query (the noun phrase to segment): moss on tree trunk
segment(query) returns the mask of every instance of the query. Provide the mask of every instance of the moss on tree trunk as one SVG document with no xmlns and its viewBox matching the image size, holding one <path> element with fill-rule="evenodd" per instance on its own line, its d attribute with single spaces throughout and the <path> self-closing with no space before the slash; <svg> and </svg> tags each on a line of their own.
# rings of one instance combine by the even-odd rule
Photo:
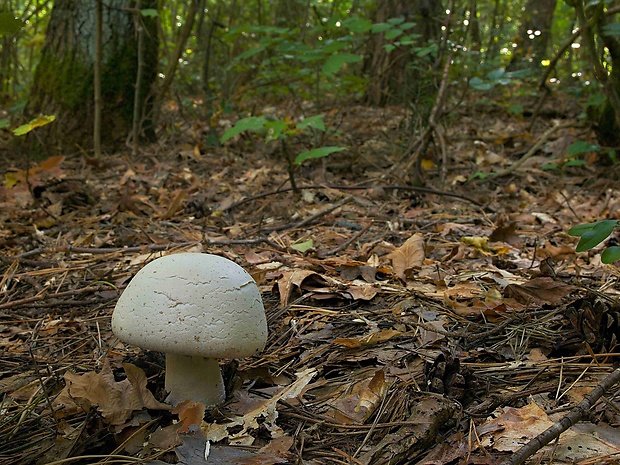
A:
<svg viewBox="0 0 620 465">
<path fill-rule="evenodd" d="M 93 78 L 95 44 L 96 3 L 76 0 L 55 0 L 40 63 L 36 70 L 30 98 L 26 110 L 26 119 L 41 114 L 54 114 L 57 118 L 55 122 L 37 130 L 27 146 L 36 153 L 47 154 L 62 151 L 90 150 L 92 146 L 94 113 Z M 110 0 L 103 5 L 102 109 L 102 145 L 108 149 L 115 149 L 125 142 L 132 128 L 133 103 L 137 65 L 137 40 L 132 13 L 127 10 L 135 2 L 124 0 Z M 151 89 L 156 77 L 157 53 L 157 34 L 155 21 L 149 18 L 141 18 L 145 23 L 145 65 L 142 84 L 143 136 L 150 139 L 154 138 L 153 124 L 151 120 L 152 109 L 149 104 L 152 100 Z M 155 0 L 142 1 L 142 8 L 154 7 Z"/>
</svg>

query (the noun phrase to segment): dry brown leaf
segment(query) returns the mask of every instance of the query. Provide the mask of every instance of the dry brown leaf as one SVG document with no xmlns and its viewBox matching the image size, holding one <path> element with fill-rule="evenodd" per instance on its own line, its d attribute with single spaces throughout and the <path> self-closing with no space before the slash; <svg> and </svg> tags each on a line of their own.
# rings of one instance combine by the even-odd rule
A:
<svg viewBox="0 0 620 465">
<path fill-rule="evenodd" d="M 512 222 L 505 225 L 498 227 L 493 231 L 489 237 L 489 241 L 494 242 L 502 242 L 513 243 L 518 242 L 519 238 L 517 234 L 516 235 L 517 224 L 516 222 Z"/>
<path fill-rule="evenodd" d="M 380 290 L 381 288 L 378 286 L 374 286 L 370 284 L 365 284 L 361 285 L 355 285 L 348 288 L 346 292 L 350 294 L 353 300 L 365 300 L 369 301 L 373 299 Z"/>
<path fill-rule="evenodd" d="M 540 304 L 549 304 L 556 305 L 560 303 L 565 296 L 577 289 L 576 287 L 556 280 L 550 277 L 539 277 L 526 282 L 522 284 L 509 284 L 504 291 L 504 296 L 513 298 L 519 302 L 525 304 L 533 303 Z"/>
<path fill-rule="evenodd" d="M 302 284 L 307 277 L 314 276 L 322 280 L 322 277 L 316 272 L 308 270 L 295 270 L 283 272 L 277 284 L 280 297 L 281 306 L 284 307 L 287 305 L 294 287 L 301 288 Z"/>
<path fill-rule="evenodd" d="M 177 190 L 172 201 L 168 205 L 167 209 L 163 213 L 159 215 L 159 218 L 164 219 L 170 219 L 178 212 L 183 208 L 183 203 L 186 197 L 186 191 L 182 189 Z"/>
<path fill-rule="evenodd" d="M 333 341 L 336 344 L 349 348 L 358 348 L 372 346 L 389 340 L 395 337 L 399 337 L 403 335 L 402 332 L 391 329 L 385 329 L 380 331 L 374 332 L 358 338 L 338 338 Z"/>
<path fill-rule="evenodd" d="M 363 424 L 375 411 L 380 404 L 388 389 L 389 384 L 385 379 L 385 374 L 382 369 L 376 371 L 372 378 L 355 382 L 338 397 L 328 402 L 330 409 L 325 413 L 328 417 L 339 423 L 350 424 Z"/>
<path fill-rule="evenodd" d="M 279 401 L 295 398 L 302 395 L 305 388 L 317 372 L 315 368 L 311 368 L 295 374 L 297 378 L 293 383 L 279 391 L 271 398 L 264 401 L 255 408 L 242 416 L 229 418 L 228 422 L 223 424 L 213 423 L 211 424 L 203 423 L 201 429 L 209 441 L 218 442 L 224 438 L 228 438 L 229 444 L 242 445 L 253 445 L 254 439 L 248 432 L 249 429 L 258 429 L 260 425 L 271 433 L 272 438 L 278 437 L 284 435 L 283 431 L 275 422 L 278 416 L 277 407 Z M 236 432 L 228 432 L 229 428 Z M 259 419 L 263 419 L 259 426 Z"/>
<path fill-rule="evenodd" d="M 407 278 L 415 268 L 419 268 L 423 265 L 425 257 L 424 244 L 424 239 L 423 235 L 419 233 L 415 233 L 402 245 L 387 255 L 388 258 L 391 259 L 393 268 L 395 273 L 401 280 L 406 281 Z"/>
<path fill-rule="evenodd" d="M 258 451 L 264 454 L 272 454 L 280 457 L 285 456 L 288 451 L 293 445 L 295 441 L 290 435 L 284 435 L 273 439 L 266 445 Z"/>
<path fill-rule="evenodd" d="M 81 410 L 86 411 L 96 407 L 109 424 L 116 425 L 123 424 L 132 417 L 134 411 L 138 411 L 146 408 L 158 410 L 167 410 L 171 408 L 169 405 L 158 402 L 146 386 L 147 380 L 143 370 L 125 362 L 123 366 L 128 378 L 119 382 L 115 381 L 110 365 L 106 361 L 100 373 L 88 372 L 81 375 L 68 371 L 64 375 L 66 386 L 53 403 L 54 409 L 61 417 Z"/>
<path fill-rule="evenodd" d="M 203 403 L 186 400 L 175 407 L 171 413 L 178 414 L 181 425 L 177 431 L 180 433 L 185 433 L 189 432 L 192 425 L 199 427 L 203 420 L 206 409 Z"/>
</svg>

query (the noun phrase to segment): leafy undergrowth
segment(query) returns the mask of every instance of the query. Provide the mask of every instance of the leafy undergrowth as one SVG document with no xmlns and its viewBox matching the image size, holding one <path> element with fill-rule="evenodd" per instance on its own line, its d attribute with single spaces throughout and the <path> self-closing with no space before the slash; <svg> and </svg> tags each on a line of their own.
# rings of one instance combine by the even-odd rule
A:
<svg viewBox="0 0 620 465">
<path fill-rule="evenodd" d="M 555 423 L 612 371 L 618 329 L 617 268 L 600 264 L 600 251 L 576 255 L 568 229 L 578 223 L 619 217 L 620 198 L 613 172 L 590 166 L 544 171 L 541 166 L 562 161 L 567 146 L 584 132 L 567 124 L 544 140 L 541 149 L 513 172 L 510 168 L 556 121 L 539 121 L 536 132 L 527 132 L 529 122 L 480 112 L 460 115 L 445 135 L 448 153 L 422 163 L 427 189 L 408 188 L 402 173 L 406 115 L 402 110 L 355 107 L 327 114 L 338 133 L 331 141 L 350 150 L 304 166 L 297 179 L 301 192 L 288 191 L 286 165 L 259 140 L 241 135 L 220 148 L 206 148 L 200 124 L 186 126 L 186 141 L 149 148 L 135 161 L 120 153 L 101 160 L 56 157 L 26 169 L 16 160 L 0 193 L 0 347 L 0 461 L 9 464 L 92 463 L 396 464 L 499 463 L 537 434 Z M 119 343 L 109 329 L 114 304 L 133 275 L 154 257 L 181 251 L 221 254 L 245 267 L 257 281 L 263 295 L 270 331 L 267 349 L 251 359 L 221 361 L 229 398 L 224 405 L 207 412 L 201 404 L 185 403 L 173 409 L 163 403 L 164 356 Z M 592 408 L 588 417 L 534 457 L 536 463 L 612 462 L 620 447 L 617 400 L 614 390 Z M 506 175 L 467 181 L 470 174 L 493 171 Z"/>
</svg>

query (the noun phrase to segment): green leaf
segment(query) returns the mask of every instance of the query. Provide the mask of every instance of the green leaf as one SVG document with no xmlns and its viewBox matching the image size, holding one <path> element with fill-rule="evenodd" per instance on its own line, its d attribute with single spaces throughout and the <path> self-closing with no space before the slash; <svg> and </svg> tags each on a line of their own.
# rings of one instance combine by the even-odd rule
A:
<svg viewBox="0 0 620 465">
<path fill-rule="evenodd" d="M 591 224 L 590 228 L 584 231 L 580 234 L 575 234 L 575 228 L 572 228 L 572 233 L 570 229 L 568 234 L 575 235 L 581 235 L 581 238 L 575 250 L 578 252 L 582 252 L 591 249 L 599 244 L 609 236 L 618 225 L 618 221 L 614 220 L 604 220 Z"/>
<path fill-rule="evenodd" d="M 576 141 L 569 146 L 567 152 L 568 156 L 574 156 L 599 150 L 600 146 L 591 144 L 585 141 Z"/>
<path fill-rule="evenodd" d="M 239 55 L 235 58 L 235 61 L 241 61 L 263 52 L 266 48 L 264 45 L 259 45 L 255 47 L 248 50 L 247 50 Z"/>
<path fill-rule="evenodd" d="M 357 33 L 361 33 L 368 32 L 372 27 L 372 22 L 369 20 L 357 17 L 349 17 L 341 23 L 346 27 L 352 32 Z"/>
<path fill-rule="evenodd" d="M 489 175 L 490 177 L 490 173 L 476 172 L 469 176 L 468 180 L 481 179 L 486 179 Z"/>
<path fill-rule="evenodd" d="M 618 246 L 611 246 L 604 250 L 601 256 L 601 261 L 606 264 L 612 263 L 620 259 L 620 247 Z"/>
<path fill-rule="evenodd" d="M 387 22 L 393 25 L 397 25 L 402 23 L 404 22 L 404 18 L 402 17 L 394 17 L 396 18 L 391 18 L 387 20 Z"/>
<path fill-rule="evenodd" d="M 388 54 L 395 49 L 396 49 L 396 46 L 392 44 L 386 44 L 383 46 L 386 51 Z"/>
<path fill-rule="evenodd" d="M 1 120 L 0 121 L 0 129 L 4 129 L 4 128 L 8 127 L 9 123 L 9 120 L 7 119 L 3 119 Z"/>
<path fill-rule="evenodd" d="M 19 136 L 24 135 L 28 133 L 34 129 L 39 127 L 44 126 L 52 122 L 56 119 L 56 115 L 40 115 L 29 122 L 16 128 L 12 131 L 14 135 Z"/>
<path fill-rule="evenodd" d="M 13 34 L 17 32 L 24 26 L 24 22 L 18 19 L 10 12 L 0 12 L 0 36 L 6 34 Z"/>
<path fill-rule="evenodd" d="M 505 76 L 512 79 L 519 79 L 527 77 L 532 73 L 529 69 L 521 69 L 523 70 L 518 70 L 510 72 L 505 72 Z"/>
<path fill-rule="evenodd" d="M 346 147 L 331 146 L 329 147 L 323 147 L 317 148 L 307 151 L 298 154 L 294 161 L 294 164 L 299 165 L 305 161 L 309 159 L 315 159 L 325 157 L 333 153 L 341 151 L 346 149 Z"/>
<path fill-rule="evenodd" d="M 324 42 L 321 46 L 321 52 L 324 56 L 330 53 L 337 52 L 345 48 L 349 47 L 350 44 L 344 41 L 340 40 L 329 40 Z"/>
<path fill-rule="evenodd" d="M 487 74 L 487 78 L 492 81 L 498 80 L 503 77 L 506 73 L 505 69 L 503 68 L 499 68 L 492 71 Z"/>
<path fill-rule="evenodd" d="M 308 240 L 300 243 L 292 244 L 291 247 L 293 249 L 303 253 L 307 251 L 313 247 L 313 241 L 314 240 L 310 239 Z"/>
<path fill-rule="evenodd" d="M 337 73 L 346 63 L 354 63 L 359 61 L 363 58 L 361 55 L 353 54 L 348 54 L 344 53 L 340 54 L 331 55 L 326 61 L 323 66 L 323 73 L 328 74 L 326 75 Z"/>
<path fill-rule="evenodd" d="M 384 23 L 377 23 L 372 25 L 371 30 L 374 33 L 379 33 L 387 31 L 393 28 L 394 27 L 390 24 Z"/>
<path fill-rule="evenodd" d="M 518 116 L 523 114 L 523 106 L 519 104 L 511 104 L 508 109 L 510 113 L 514 115 L 518 115 Z"/>
<path fill-rule="evenodd" d="M 568 230 L 568 234 L 572 236 L 576 236 L 580 237 L 581 236 L 586 232 L 591 230 L 598 222 L 593 222 L 595 223 L 587 223 L 578 225 L 573 227 Z"/>
<path fill-rule="evenodd" d="M 140 11 L 142 16 L 147 17 L 158 17 L 158 11 L 155 9 L 143 9 Z"/>
<path fill-rule="evenodd" d="M 399 28 L 403 30 L 403 31 L 406 30 L 414 28 L 416 25 L 416 23 L 411 22 L 408 22 L 400 24 Z"/>
<path fill-rule="evenodd" d="M 390 30 L 385 33 L 385 39 L 387 40 L 391 40 L 396 38 L 403 34 L 403 32 L 401 29 L 395 28 Z"/>
<path fill-rule="evenodd" d="M 256 117 L 252 116 L 240 120 L 231 128 L 230 128 L 224 133 L 220 139 L 222 143 L 243 132 L 252 130 L 256 131 L 264 129 L 267 121 L 265 117 L 263 116 Z"/>
<path fill-rule="evenodd" d="M 281 119 L 273 121 L 269 121 L 264 124 L 264 127 L 267 131 L 266 141 L 269 142 L 274 140 L 278 140 L 284 131 L 285 132 L 289 127 L 287 122 Z"/>
<path fill-rule="evenodd" d="M 598 92 L 592 95 L 591 95 L 587 98 L 586 105 L 589 106 L 599 106 L 604 104 L 606 100 L 606 98 L 602 93 Z"/>
<path fill-rule="evenodd" d="M 320 114 L 318 115 L 314 115 L 310 117 L 306 118 L 296 125 L 298 129 L 311 128 L 322 131 L 326 130 L 325 124 L 323 120 L 324 115 Z"/>
<path fill-rule="evenodd" d="M 470 87 L 474 88 L 476 90 L 482 91 L 486 91 L 492 89 L 493 86 L 489 83 L 485 81 L 478 77 L 474 77 L 470 79 L 469 83 Z"/>
<path fill-rule="evenodd" d="M 601 0 L 590 0 L 585 6 L 585 8 L 590 8 L 588 7 L 594 6 L 600 4 Z"/>
<path fill-rule="evenodd" d="M 436 44 L 431 44 L 429 46 L 417 49 L 416 52 L 416 56 L 419 57 L 423 57 L 429 55 L 435 54 L 436 53 L 438 49 Z"/>
<path fill-rule="evenodd" d="M 570 160 L 567 162 L 565 164 L 566 167 L 571 167 L 584 166 L 587 164 L 585 160 L 577 159 L 572 159 L 574 160 Z"/>
</svg>

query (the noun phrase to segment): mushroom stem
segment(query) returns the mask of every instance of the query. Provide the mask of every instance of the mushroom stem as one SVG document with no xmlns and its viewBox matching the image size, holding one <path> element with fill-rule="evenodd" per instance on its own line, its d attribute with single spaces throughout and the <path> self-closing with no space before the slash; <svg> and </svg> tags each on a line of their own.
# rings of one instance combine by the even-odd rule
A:
<svg viewBox="0 0 620 465">
<path fill-rule="evenodd" d="M 191 400 L 201 402 L 208 407 L 216 405 L 224 401 L 226 397 L 224 385 L 217 359 L 166 353 L 166 362 L 165 388 L 169 393 L 166 402 L 176 405 L 186 400 Z"/>
</svg>

